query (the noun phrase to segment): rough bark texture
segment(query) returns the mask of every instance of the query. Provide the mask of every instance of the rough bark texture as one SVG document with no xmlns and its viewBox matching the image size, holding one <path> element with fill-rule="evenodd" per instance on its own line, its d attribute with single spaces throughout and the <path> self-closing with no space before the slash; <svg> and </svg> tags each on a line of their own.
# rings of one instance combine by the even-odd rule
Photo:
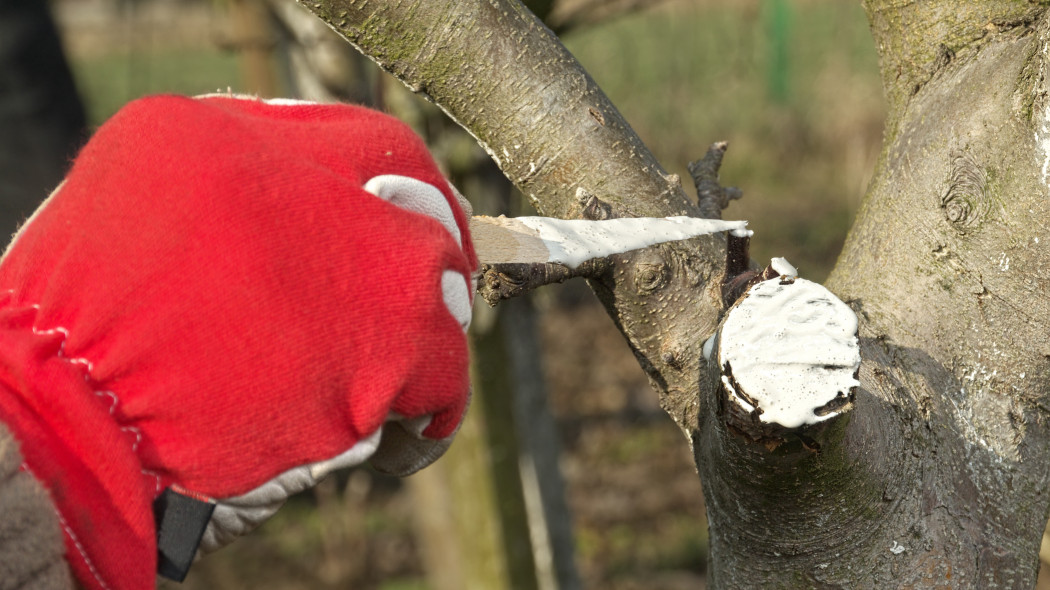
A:
<svg viewBox="0 0 1050 590">
<path fill-rule="evenodd" d="M 756 444 L 727 431 L 700 348 L 719 320 L 725 241 L 702 239 L 613 259 L 610 270 L 592 283 L 661 395 L 663 405 L 691 439 L 704 487 L 711 529 L 711 584 L 726 588 L 1031 587 L 1036 577 L 1038 548 L 1049 505 L 1047 445 L 1050 311 L 1050 89 L 1046 80 L 1050 31 L 1045 4 L 1018 0 L 870 0 L 866 3 L 877 45 L 890 112 L 880 166 L 828 287 L 858 312 L 863 361 L 854 409 L 822 434 L 819 451 L 789 435 L 778 445 Z M 590 79 L 551 34 L 516 2 L 495 0 L 385 2 L 318 0 L 304 3 L 415 91 L 426 94 L 469 130 L 545 216 L 579 217 L 584 214 L 575 196 L 580 188 L 610 204 L 612 216 L 696 214 L 701 210 L 684 196 L 678 179 L 665 173 Z"/>
<path fill-rule="evenodd" d="M 894 2 L 874 0 L 867 3 L 891 109 L 883 152 L 871 187 L 828 286 L 859 312 L 864 363 L 852 430 L 877 429 L 884 442 L 865 461 L 876 501 L 844 538 L 876 540 L 870 557 L 852 562 L 876 574 L 874 586 L 1032 587 L 1037 571 L 1037 553 L 1048 510 L 1047 404 L 1050 310 L 1050 232 L 1047 175 L 1047 18 L 1045 6 L 1029 2 Z"/>
<path fill-rule="evenodd" d="M 716 587 L 1022 588 L 1034 585 L 1038 566 L 1037 555 L 1048 509 L 1047 404 L 1050 309 L 1047 161 L 1047 24 L 1045 7 L 1027 2 L 907 2 L 872 0 L 866 3 L 877 45 L 890 112 L 878 170 L 828 286 L 858 312 L 863 360 L 855 409 L 842 429 L 840 446 L 824 444 L 820 454 L 786 446 L 771 452 L 726 435 L 717 417 L 707 416 L 696 448 L 711 522 L 712 581 Z"/>
</svg>

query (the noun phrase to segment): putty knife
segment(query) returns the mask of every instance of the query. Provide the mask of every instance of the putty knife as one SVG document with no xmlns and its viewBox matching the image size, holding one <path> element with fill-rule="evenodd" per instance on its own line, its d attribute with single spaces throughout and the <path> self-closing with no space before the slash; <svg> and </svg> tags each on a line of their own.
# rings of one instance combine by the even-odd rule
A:
<svg viewBox="0 0 1050 590">
<path fill-rule="evenodd" d="M 557 262 L 574 269 L 587 260 L 626 252 L 670 241 L 681 240 L 724 231 L 746 232 L 746 221 L 727 221 L 683 216 L 660 218 L 619 218 L 604 220 L 566 220 L 544 217 L 501 217 L 473 216 L 470 223 L 471 236 L 481 264 L 530 263 Z"/>
</svg>

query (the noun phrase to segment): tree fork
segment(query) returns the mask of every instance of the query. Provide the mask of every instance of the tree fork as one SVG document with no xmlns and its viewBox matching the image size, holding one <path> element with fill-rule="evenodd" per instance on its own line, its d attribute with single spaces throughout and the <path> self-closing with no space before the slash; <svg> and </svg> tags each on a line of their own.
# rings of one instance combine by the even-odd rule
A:
<svg viewBox="0 0 1050 590">
<path fill-rule="evenodd" d="M 1050 274 L 1047 270 L 1050 211 L 1047 180 L 1047 89 L 1050 33 L 1046 3 L 991 0 L 985 2 L 865 0 L 878 51 L 889 110 L 883 148 L 875 175 L 828 285 L 859 312 L 865 361 L 861 374 L 862 390 L 873 395 L 858 398 L 857 410 L 872 404 L 897 417 L 907 442 L 902 460 L 916 463 L 914 480 L 903 480 L 889 495 L 902 500 L 893 517 L 913 540 L 884 536 L 883 544 L 898 543 L 898 573 L 892 577 L 877 570 L 883 581 L 919 587 L 1032 587 L 1038 570 L 1037 554 L 1050 503 L 1049 415 L 1046 409 L 1050 355 L 1045 334 L 1050 333 Z"/>
</svg>

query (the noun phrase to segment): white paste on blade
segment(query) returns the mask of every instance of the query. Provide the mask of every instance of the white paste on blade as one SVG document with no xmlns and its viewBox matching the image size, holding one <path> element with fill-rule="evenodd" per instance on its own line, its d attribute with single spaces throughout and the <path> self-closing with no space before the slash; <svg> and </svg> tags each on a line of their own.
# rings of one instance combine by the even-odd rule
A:
<svg viewBox="0 0 1050 590">
<path fill-rule="evenodd" d="M 742 230 L 746 225 L 747 221 L 726 221 L 678 216 L 663 218 L 621 218 L 597 222 L 586 220 L 565 220 L 541 217 L 521 217 L 515 218 L 527 227 L 538 232 L 550 252 L 549 261 L 560 263 L 573 268 L 588 260 L 626 252 L 670 241 L 679 240 L 730 230 Z"/>
<path fill-rule="evenodd" d="M 834 415 L 818 416 L 813 412 L 835 398 L 838 393 L 846 394 L 860 383 L 854 376 L 860 364 L 856 316 L 852 310 L 821 285 L 802 279 L 786 284 L 774 279 L 755 284 L 739 304 L 731 309 L 720 331 L 718 355 L 720 366 L 730 365 L 732 376 L 738 388 L 747 394 L 763 411 L 760 420 L 793 429 L 822 421 Z M 730 388 L 736 402 L 746 409 L 751 407 Z"/>
</svg>

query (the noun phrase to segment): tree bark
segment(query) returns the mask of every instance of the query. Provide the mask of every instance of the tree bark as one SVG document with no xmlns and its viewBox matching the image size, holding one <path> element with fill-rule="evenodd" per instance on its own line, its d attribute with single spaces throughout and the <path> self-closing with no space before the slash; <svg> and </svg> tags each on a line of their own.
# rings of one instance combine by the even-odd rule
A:
<svg viewBox="0 0 1050 590">
<path fill-rule="evenodd" d="M 701 345 L 715 330 L 721 313 L 725 241 L 704 238 L 615 258 L 593 285 L 660 394 L 662 405 L 690 438 L 703 484 L 711 531 L 710 581 L 715 588 L 1030 587 L 1035 581 L 1039 543 L 1050 506 L 1046 389 L 1050 375 L 1050 255 L 1050 90 L 1046 82 L 1050 27 L 1045 4 L 1014 0 L 866 1 L 890 111 L 878 170 L 828 286 L 858 314 L 862 362 L 852 410 L 833 420 L 814 448 L 808 427 L 779 434 L 777 440 L 752 440 L 727 426 L 716 370 L 702 358 Z M 410 88 L 427 95 L 470 131 L 544 215 L 583 217 L 576 195 L 580 189 L 610 204 L 613 216 L 718 213 L 722 203 L 688 201 L 677 178 L 666 174 L 579 65 L 542 24 L 511 0 L 383 3 L 346 0 L 312 0 L 305 4 Z"/>
<path fill-rule="evenodd" d="M 904 3 L 873 0 L 866 3 L 880 57 L 890 114 L 878 170 L 828 286 L 858 311 L 865 359 L 858 407 L 877 408 L 885 442 L 883 471 L 896 482 L 874 529 L 908 536 L 896 542 L 909 550 L 881 558 L 901 570 L 893 580 L 897 585 L 942 583 L 984 587 L 1031 587 L 1037 574 L 1037 553 L 1048 510 L 1047 399 L 1050 320 L 1048 236 L 1047 133 L 1047 7 L 1024 2 L 938 2 Z M 902 447 L 899 456 L 888 453 L 895 446 Z M 885 543 L 891 536 L 872 532 Z"/>
<path fill-rule="evenodd" d="M 883 150 L 875 176 L 828 286 L 857 312 L 863 361 L 854 408 L 839 441 L 812 454 L 798 444 L 769 451 L 728 434 L 717 417 L 707 416 L 696 449 L 711 522 L 711 582 L 717 587 L 1020 588 L 1035 585 L 1038 549 L 1048 510 L 1047 389 L 1050 326 L 1047 173 L 1047 24 L 1045 7 L 1023 2 L 899 2 L 872 0 L 865 2 L 877 46 L 889 110 Z"/>
</svg>

